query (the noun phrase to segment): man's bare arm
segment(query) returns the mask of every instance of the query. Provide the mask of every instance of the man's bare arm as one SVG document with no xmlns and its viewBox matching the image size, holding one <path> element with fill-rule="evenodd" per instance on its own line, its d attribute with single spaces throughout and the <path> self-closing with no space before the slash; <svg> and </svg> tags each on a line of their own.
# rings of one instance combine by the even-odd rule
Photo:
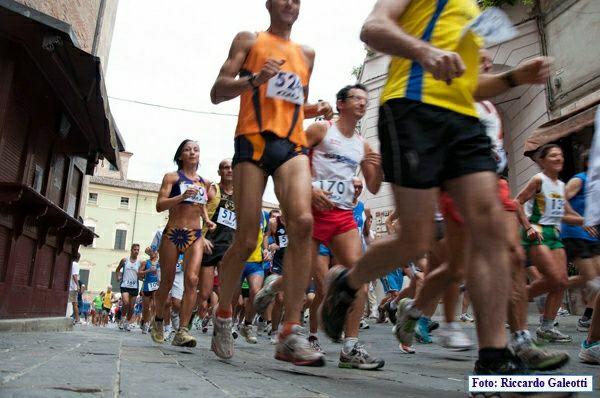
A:
<svg viewBox="0 0 600 398">
<path fill-rule="evenodd" d="M 237 78 L 238 75 L 250 49 L 256 40 L 256 34 L 249 32 L 240 32 L 235 37 L 231 45 L 228 57 L 221 69 L 211 91 L 211 103 L 216 104 L 235 98 L 245 91 L 252 89 L 250 82 L 250 77 Z"/>
</svg>

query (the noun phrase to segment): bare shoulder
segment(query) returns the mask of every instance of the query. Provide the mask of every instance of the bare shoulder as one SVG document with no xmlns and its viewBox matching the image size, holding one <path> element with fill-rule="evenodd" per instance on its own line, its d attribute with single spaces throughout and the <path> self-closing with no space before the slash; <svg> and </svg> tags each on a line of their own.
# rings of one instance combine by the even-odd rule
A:
<svg viewBox="0 0 600 398">
<path fill-rule="evenodd" d="M 246 31 L 242 31 L 237 33 L 233 41 L 235 46 L 241 49 L 250 49 L 255 42 L 257 38 L 257 34 L 254 32 Z"/>
<path fill-rule="evenodd" d="M 299 45 L 307 62 L 307 63 L 312 70 L 312 66 L 313 67 L 316 54 L 315 50 L 311 47 L 307 45 L 303 45 L 301 44 Z"/>
</svg>

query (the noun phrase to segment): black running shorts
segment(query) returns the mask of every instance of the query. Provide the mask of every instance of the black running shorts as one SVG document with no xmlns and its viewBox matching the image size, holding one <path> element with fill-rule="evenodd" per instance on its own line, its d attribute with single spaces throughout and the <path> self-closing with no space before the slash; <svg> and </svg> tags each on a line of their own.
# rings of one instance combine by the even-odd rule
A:
<svg viewBox="0 0 600 398">
<path fill-rule="evenodd" d="M 390 100 L 381 106 L 379 112 L 378 129 L 385 181 L 402 187 L 418 189 L 427 189 L 441 186 L 445 181 L 478 172 L 490 171 L 495 172 L 496 164 L 492 156 L 491 141 L 477 118 L 460 114 L 446 109 L 403 98 Z"/>
<path fill-rule="evenodd" d="M 278 168 L 289 160 L 299 155 L 306 155 L 308 152 L 307 148 L 280 137 L 272 133 L 260 133 L 256 134 L 241 135 L 235 138 L 234 144 L 235 150 L 233 161 L 233 166 L 243 162 L 252 162 L 264 170 L 266 175 L 273 175 Z"/>
<path fill-rule="evenodd" d="M 595 257 L 600 255 L 600 242 L 582 239 L 572 238 L 563 238 L 562 241 L 565 247 L 567 255 L 569 261 L 573 261 L 577 259 L 587 259 Z"/>
</svg>

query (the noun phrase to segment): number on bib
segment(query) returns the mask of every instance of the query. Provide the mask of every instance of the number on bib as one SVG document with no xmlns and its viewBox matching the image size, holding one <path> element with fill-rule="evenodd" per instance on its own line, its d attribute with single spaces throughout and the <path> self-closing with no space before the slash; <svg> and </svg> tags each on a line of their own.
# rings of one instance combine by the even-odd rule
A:
<svg viewBox="0 0 600 398">
<path fill-rule="evenodd" d="M 294 74 L 294 73 L 282 71 L 268 81 L 266 96 L 270 98 L 278 99 L 293 103 L 297 105 L 304 105 L 304 89 L 301 81 L 298 75 Z"/>
<path fill-rule="evenodd" d="M 126 280 L 125 280 L 122 285 L 123 286 L 127 288 L 136 288 L 138 287 L 137 282 L 138 281 Z"/>
<path fill-rule="evenodd" d="M 549 215 L 553 217 L 560 217 L 564 216 L 564 199 L 553 198 L 550 200 L 549 207 Z"/>
<path fill-rule="evenodd" d="M 220 207 L 216 222 L 219 224 L 226 226 L 232 229 L 236 229 L 236 215 L 233 211 Z"/>
<path fill-rule="evenodd" d="M 279 246 L 280 248 L 284 248 L 288 246 L 288 236 L 286 235 L 283 235 L 279 236 Z"/>
<path fill-rule="evenodd" d="M 183 193 L 189 188 L 197 189 L 196 195 L 192 197 L 185 199 L 184 202 L 200 204 L 207 204 L 207 197 L 205 189 L 201 186 L 196 185 L 182 182 L 180 184 L 180 192 Z"/>
<path fill-rule="evenodd" d="M 321 180 L 313 182 L 313 187 L 332 193 L 329 200 L 336 204 L 340 205 L 351 210 L 354 206 L 354 197 L 355 193 L 354 184 L 350 181 Z"/>
<path fill-rule="evenodd" d="M 508 16 L 501 9 L 494 7 L 490 7 L 481 13 L 478 17 L 474 19 L 467 25 L 462 33 L 462 38 L 470 30 L 482 37 L 485 41 L 486 48 L 512 39 L 516 37 L 518 32 Z"/>
</svg>

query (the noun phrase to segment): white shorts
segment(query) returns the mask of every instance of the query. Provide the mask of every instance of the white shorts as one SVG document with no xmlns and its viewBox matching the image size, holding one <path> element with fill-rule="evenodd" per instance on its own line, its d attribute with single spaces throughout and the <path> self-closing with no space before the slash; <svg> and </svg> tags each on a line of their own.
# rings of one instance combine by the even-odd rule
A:
<svg viewBox="0 0 600 398">
<path fill-rule="evenodd" d="M 170 296 L 173 298 L 180 300 L 182 299 L 184 290 L 184 273 L 182 272 L 176 272 L 172 288 L 171 287 Z"/>
</svg>

